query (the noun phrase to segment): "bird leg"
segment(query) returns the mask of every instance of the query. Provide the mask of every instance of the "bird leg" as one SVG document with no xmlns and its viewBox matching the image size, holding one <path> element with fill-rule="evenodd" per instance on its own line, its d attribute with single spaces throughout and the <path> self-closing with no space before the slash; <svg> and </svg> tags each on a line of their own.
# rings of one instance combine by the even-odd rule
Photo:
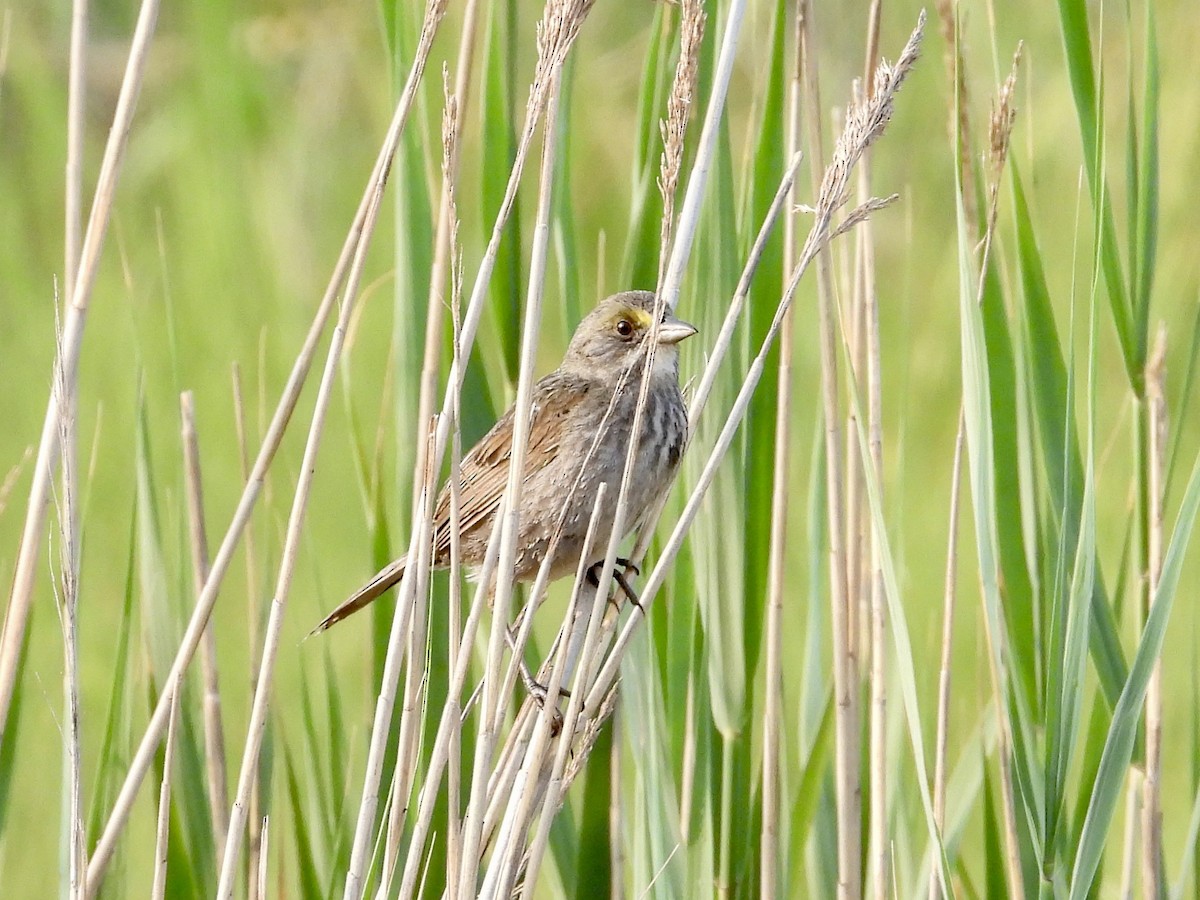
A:
<svg viewBox="0 0 1200 900">
<path fill-rule="evenodd" d="M 625 573 L 621 569 L 613 568 L 612 577 L 631 604 L 640 610 L 642 609 L 637 593 L 629 583 Z M 603 561 L 596 563 L 587 570 L 587 581 L 593 587 L 599 587 L 599 574 L 604 565 Z M 638 566 L 628 559 L 617 557 L 614 562 L 626 571 L 632 571 L 635 577 L 641 574 Z"/>
<path fill-rule="evenodd" d="M 518 658 L 519 673 L 523 684 L 528 692 L 540 705 L 544 706 L 548 693 L 548 688 L 537 681 L 525 662 L 524 657 Z M 516 643 L 512 628 L 507 628 L 505 634 L 511 651 L 517 656 Z M 559 697 L 570 698 L 570 691 L 565 688 L 559 687 Z"/>
</svg>

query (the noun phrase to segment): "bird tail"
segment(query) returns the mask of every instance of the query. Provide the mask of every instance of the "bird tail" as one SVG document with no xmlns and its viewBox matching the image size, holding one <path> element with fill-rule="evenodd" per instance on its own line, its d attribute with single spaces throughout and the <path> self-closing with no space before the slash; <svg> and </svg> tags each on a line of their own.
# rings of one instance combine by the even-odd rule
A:
<svg viewBox="0 0 1200 900">
<path fill-rule="evenodd" d="M 402 557 L 390 563 L 376 574 L 371 580 L 342 603 L 320 622 L 312 631 L 309 636 L 322 632 L 371 603 L 401 580 L 406 568 L 406 557 Z"/>
</svg>

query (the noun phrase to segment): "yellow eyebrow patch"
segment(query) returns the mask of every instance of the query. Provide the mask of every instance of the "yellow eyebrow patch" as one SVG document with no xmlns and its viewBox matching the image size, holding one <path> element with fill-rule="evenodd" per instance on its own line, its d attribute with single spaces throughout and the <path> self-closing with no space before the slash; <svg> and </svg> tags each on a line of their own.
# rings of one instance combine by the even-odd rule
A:
<svg viewBox="0 0 1200 900">
<path fill-rule="evenodd" d="M 648 329 L 652 323 L 652 315 L 645 310 L 637 308 L 627 307 L 620 313 L 614 317 L 612 321 L 622 318 L 628 318 L 641 328 Z"/>
</svg>

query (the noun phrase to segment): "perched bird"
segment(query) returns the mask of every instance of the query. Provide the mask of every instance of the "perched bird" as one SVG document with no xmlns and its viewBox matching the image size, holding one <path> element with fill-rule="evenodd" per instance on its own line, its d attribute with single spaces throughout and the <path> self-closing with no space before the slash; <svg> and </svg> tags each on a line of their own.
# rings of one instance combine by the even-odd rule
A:
<svg viewBox="0 0 1200 900">
<path fill-rule="evenodd" d="M 617 492 L 624 469 L 655 310 L 655 294 L 645 291 L 627 291 L 604 299 L 577 327 L 560 366 L 534 385 L 521 499 L 514 574 L 517 581 L 533 581 L 548 550 L 558 521 L 563 516 L 563 530 L 549 569 L 551 580 L 573 572 L 578 565 L 599 484 L 609 484 L 598 522 L 598 534 L 604 536 L 590 552 L 589 568 L 602 560 L 613 521 Z M 660 325 L 637 453 L 627 493 L 626 533 L 632 530 L 659 492 L 669 485 L 678 465 L 688 431 L 687 415 L 678 380 L 678 344 L 698 331 L 666 310 Z M 481 567 L 506 484 L 513 441 L 514 411 L 511 407 L 462 460 L 459 487 L 461 560 L 469 568 Z M 326 617 L 313 631 L 322 631 L 369 604 L 401 580 L 407 564 L 403 556 L 386 567 Z M 439 495 L 433 515 L 433 568 L 446 569 L 450 562 L 450 492 L 447 484 Z"/>
</svg>

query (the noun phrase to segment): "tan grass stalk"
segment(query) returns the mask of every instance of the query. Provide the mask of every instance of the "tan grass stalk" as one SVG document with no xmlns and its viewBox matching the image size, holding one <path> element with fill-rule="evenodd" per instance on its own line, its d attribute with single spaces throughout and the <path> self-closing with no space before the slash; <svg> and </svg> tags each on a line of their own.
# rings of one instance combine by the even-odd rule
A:
<svg viewBox="0 0 1200 900">
<path fill-rule="evenodd" d="M 450 87 L 448 69 L 443 65 L 442 168 L 442 197 L 434 264 L 431 273 L 427 330 L 421 389 L 421 414 L 431 410 L 440 371 L 442 321 L 446 305 L 442 297 L 448 274 L 450 278 L 455 347 L 458 340 L 461 291 L 461 263 L 458 244 L 459 224 L 454 185 L 458 161 L 458 148 L 463 112 L 458 95 Z M 416 742 L 424 718 L 415 711 L 418 690 L 424 680 L 426 658 L 424 630 L 427 626 L 427 613 L 422 609 L 414 614 L 408 653 L 408 670 L 399 746 L 410 748 L 403 766 L 398 765 L 393 787 L 380 893 L 385 895 L 395 869 L 413 784 Z M 461 457 L 460 409 L 457 395 L 451 412 L 453 443 L 451 470 L 451 586 L 448 659 L 451 672 L 456 663 L 461 622 L 461 596 L 458 523 L 458 461 Z M 447 845 L 447 858 L 457 855 L 459 832 L 457 817 L 457 790 L 460 778 L 455 757 L 454 802 L 448 805 L 448 814 L 453 822 Z M 414 491 L 436 488 L 436 473 L 426 472 L 426 479 L 414 480 Z M 433 455 L 431 440 L 418 445 L 418 467 Z M 471 34 L 463 33 L 460 43 L 460 54 L 470 54 L 474 43 Z M 464 88 L 470 60 L 461 63 L 455 84 Z M 471 0 L 467 15 L 471 20 L 464 26 L 473 32 L 476 0 Z M 418 589 L 414 597 L 417 603 L 426 603 L 427 592 Z"/>
<path fill-rule="evenodd" d="M 453 268 L 456 264 L 452 235 L 458 221 L 453 212 L 453 182 L 458 170 L 458 139 L 447 141 L 446 130 L 450 128 L 456 136 L 461 133 L 470 95 L 471 79 L 475 61 L 479 0 L 466 0 L 461 28 L 453 92 L 447 91 L 447 108 L 451 122 L 443 121 L 443 178 L 434 246 L 427 311 L 425 343 L 418 400 L 418 422 L 427 422 L 432 418 L 440 376 L 445 307 L 443 293 L 447 282 L 453 278 Z M 424 459 L 417 459 L 415 471 L 425 471 Z M 418 450 L 425 453 L 425 446 L 421 443 Z M 452 110 L 448 101 L 454 100 Z"/>
<path fill-rule="evenodd" d="M 784 317 L 792 304 L 800 280 L 837 230 L 833 219 L 848 201 L 849 177 L 862 152 L 882 134 L 892 114 L 895 95 L 917 59 L 925 18 L 923 14 L 895 66 L 882 63 L 876 77 L 880 87 L 864 106 L 852 110 L 821 183 L 812 226 L 799 255 L 797 265 L 730 411 L 681 515 L 668 537 L 640 595 L 640 605 L 621 629 L 611 650 L 593 681 L 583 704 L 585 710 L 600 710 L 617 677 L 620 661 L 637 627 L 665 581 L 666 572 L 674 559 L 742 419 L 765 366 L 765 358 L 776 340 Z"/>
<path fill-rule="evenodd" d="M 1163 708 L 1162 657 L 1155 661 L 1147 687 L 1145 714 L 1145 774 L 1141 821 L 1142 837 L 1141 881 L 1143 897 L 1156 900 L 1164 895 L 1162 831 L 1163 825 L 1161 797 Z M 1163 475 L 1165 467 L 1168 423 L 1165 393 L 1166 326 L 1161 323 L 1146 367 L 1146 401 L 1148 405 L 1149 433 L 1148 479 L 1150 506 L 1148 511 L 1149 531 L 1148 597 L 1156 596 L 1161 575 L 1163 551 L 1164 489 Z"/>
<path fill-rule="evenodd" d="M 451 392 L 451 415 L 453 426 L 448 477 L 450 486 L 449 517 L 450 539 L 450 575 L 448 629 L 448 667 L 451 672 L 457 671 L 460 656 L 464 651 L 459 639 L 462 632 L 462 605 L 460 511 L 460 472 L 462 453 L 461 430 L 461 381 L 448 385 Z M 458 692 L 452 696 L 448 694 L 446 706 L 453 714 L 450 719 L 447 783 L 447 848 L 445 872 L 457 872 L 461 864 L 461 738 L 461 717 L 457 714 Z M 455 183 L 447 163 L 443 175 L 448 187 L 448 206 L 451 225 L 450 229 L 452 340 L 454 362 L 460 359 L 461 309 L 463 268 L 458 238 L 459 222 L 455 196 Z M 457 882 L 451 878 L 447 883 L 448 900 L 458 900 Z"/>
<path fill-rule="evenodd" d="M 154 865 L 152 884 L 150 895 L 153 900 L 163 900 L 166 896 L 166 885 L 169 851 L 170 803 L 176 743 L 179 720 L 179 710 L 181 681 L 175 679 L 166 693 L 169 700 L 170 708 L 163 765 L 163 776 L 160 788 L 157 814 Z"/>
<path fill-rule="evenodd" d="M 532 396 L 549 240 L 550 203 L 558 130 L 556 126 L 561 67 L 548 68 L 537 212 L 532 245 L 528 291 L 526 299 L 516 399 L 514 405 L 512 448 L 505 493 L 507 513 L 501 525 L 498 576 L 494 584 L 493 620 L 488 646 L 479 729 L 474 755 L 472 786 L 463 833 L 463 854 L 459 870 L 458 891 L 464 895 L 472 891 L 480 862 L 483 823 L 488 791 L 487 772 L 492 769 L 492 760 L 516 671 L 529 635 L 535 605 L 523 618 L 507 673 L 502 675 L 505 640 L 510 622 L 524 469 L 531 421 Z M 539 29 L 539 63 L 553 45 L 559 17 L 568 11 L 551 1 Z M 547 570 L 549 553 L 541 569 Z"/>
<path fill-rule="evenodd" d="M 262 657 L 235 800 L 230 818 L 229 831 L 217 894 L 221 900 L 232 896 L 249 795 L 255 781 L 263 734 L 266 728 L 272 677 L 286 603 L 297 557 L 308 496 L 316 468 L 317 453 L 347 328 L 354 308 L 369 243 L 379 212 L 390 166 L 384 165 L 371 189 L 362 225 L 362 232 L 347 276 L 340 315 L 331 340 L 318 392 L 288 524 L 280 568 L 263 645 Z M 417 51 L 386 142 L 391 151 L 386 158 L 391 158 L 411 107 L 437 29 L 445 10 L 445 0 L 429 0 Z M 359 896 L 362 888 L 353 881 L 354 869 L 347 880 L 347 896 Z M 352 895 L 353 885 L 359 892 Z"/>
<path fill-rule="evenodd" d="M 267 472 L 280 445 L 311 367 L 324 328 L 338 298 L 338 292 L 363 231 L 367 207 L 379 181 L 386 172 L 398 141 L 399 131 L 408 109 L 402 105 L 397 108 L 389 133 L 377 159 L 375 168 L 328 285 L 283 391 L 230 524 L 213 560 L 209 579 L 197 601 L 169 675 L 172 679 L 187 669 L 198 647 L 205 627 L 216 601 L 217 593 L 265 483 Z M 95 893 L 129 815 L 138 790 L 148 770 L 165 729 L 169 712 L 169 698 L 164 694 L 160 698 L 135 753 L 125 780 L 89 864 L 88 894 Z"/>
<path fill-rule="evenodd" d="M 698 73 L 699 52 L 703 39 L 706 17 L 703 7 L 704 0 L 682 0 L 680 14 L 680 53 L 667 103 L 667 118 L 659 123 L 663 144 L 658 185 L 663 202 L 663 210 L 660 228 L 660 261 L 658 281 L 662 283 L 671 248 L 675 198 L 684 151 L 685 136 Z"/>
<path fill-rule="evenodd" d="M 228 805 L 227 772 L 214 629 L 211 620 L 206 627 L 201 646 L 202 698 L 206 776 L 215 847 L 223 848 L 228 830 Z M 204 523 L 202 481 L 192 392 L 181 394 L 182 437 L 189 538 L 192 558 L 194 588 L 198 596 L 209 575 L 209 557 L 207 535 Z"/>
<path fill-rule="evenodd" d="M 621 793 L 623 771 L 621 747 L 622 733 L 622 718 L 614 712 L 610 719 L 611 736 L 610 769 L 610 805 L 609 812 L 610 846 L 609 851 L 610 871 L 614 873 L 625 873 L 624 834 L 622 812 Z M 618 876 L 610 879 L 611 890 L 609 900 L 625 900 L 624 879 Z"/>
<path fill-rule="evenodd" d="M 76 398 L 61 381 L 63 371 L 56 366 L 57 388 L 66 399 L 59 411 L 59 439 L 63 448 L 60 494 L 55 496 L 59 533 L 61 537 L 59 583 L 54 586 L 64 650 L 63 686 L 65 730 L 64 736 L 64 780 L 68 798 L 68 895 L 72 898 L 82 898 L 86 864 L 81 795 L 82 767 L 77 616 L 80 578 L 80 541 L 79 484 L 76 462 Z M 60 337 L 56 314 L 56 339 Z M 58 343 L 59 359 L 62 350 Z"/>
<path fill-rule="evenodd" d="M 952 680 L 952 650 L 953 628 L 957 592 L 958 532 L 958 517 L 961 493 L 961 472 L 965 435 L 965 422 L 960 404 L 960 411 L 953 459 L 947 553 L 944 586 L 942 633 L 938 687 L 933 796 L 934 823 L 940 833 L 944 833 L 947 780 L 949 776 L 948 747 L 950 703 Z M 935 864 L 931 869 L 929 885 L 929 899 L 934 900 L 946 895 L 949 886 L 942 884 L 941 866 Z"/>
<path fill-rule="evenodd" d="M 565 716 L 559 723 L 560 734 L 554 736 L 554 720 L 558 713 L 558 697 L 567 675 L 567 655 L 570 644 L 564 632 L 546 680 L 546 699 L 537 715 L 533 733 L 512 790 L 508 794 L 507 808 L 480 896 L 485 899 L 513 896 L 526 854 L 526 836 L 535 807 L 543 797 L 543 790 L 550 778 L 543 779 L 543 774 L 557 758 L 551 755 L 553 741 L 558 740 L 558 746 L 569 745 L 573 732 L 567 730 Z M 564 631 L 575 620 L 582 603 L 588 559 L 597 537 L 597 521 L 608 485 L 602 482 L 598 487 L 577 570 L 571 598 L 564 622 Z M 556 806 L 548 810 L 543 807 L 537 833 L 528 851 L 529 859 L 523 873 L 526 892 L 534 885 Z M 597 610 L 596 596 L 593 592 L 593 615 Z M 523 627 L 527 628 L 533 616 L 527 615 Z"/>
<path fill-rule="evenodd" d="M 378 896 L 382 898 L 389 896 L 390 884 L 397 862 L 404 826 L 404 819 L 416 773 L 423 715 L 422 695 L 426 685 L 427 664 L 428 600 L 433 534 L 432 519 L 437 473 L 428 467 L 418 482 L 420 493 L 422 519 L 412 588 L 402 594 L 404 601 L 412 606 L 411 627 L 407 637 L 407 670 L 389 805 L 388 825 L 384 847 L 383 864 Z M 428 446 L 420 456 L 428 461 L 431 455 Z M 426 445 L 432 443 L 432 429 L 427 429 Z"/>
<path fill-rule="evenodd" d="M 65 286 L 69 297 L 56 362 L 60 376 L 54 378 L 40 440 L 0 646 L 0 744 L 4 738 L 20 661 L 37 568 L 39 551 L 54 472 L 60 458 L 59 408 L 74 402 L 84 326 L 112 208 L 112 202 L 141 85 L 159 7 L 158 0 L 142 0 L 112 124 L 103 157 L 74 280 Z"/>
<path fill-rule="evenodd" d="M 251 695 L 254 690 L 258 668 L 260 643 L 259 612 L 261 606 L 258 587 L 258 557 L 253 528 L 247 528 L 244 537 L 244 553 L 246 573 L 247 617 L 247 642 L 250 649 L 249 684 Z M 249 828 L 247 854 L 247 888 L 248 900 L 258 900 L 265 895 L 258 893 L 258 868 L 262 855 L 260 846 L 263 817 L 261 813 L 263 806 L 261 783 L 256 775 L 250 798 L 248 816 Z M 235 427 L 239 453 L 239 461 L 244 490 L 251 480 L 251 467 L 240 366 L 234 361 L 231 372 Z M 222 807 L 223 815 L 227 805 L 227 801 Z M 223 848 L 223 840 L 217 845 Z"/>
<path fill-rule="evenodd" d="M 536 883 L 536 875 L 547 845 L 554 814 L 561 807 L 569 782 L 565 774 L 572 751 L 573 739 L 579 729 L 583 695 L 601 655 L 597 652 L 601 638 L 602 623 L 608 602 L 606 593 L 592 592 L 592 604 L 586 620 L 583 645 L 575 672 L 558 742 L 554 749 L 553 763 L 542 799 L 537 831 L 530 846 L 522 898 L 528 900 Z M 590 547 L 594 536 L 592 531 L 602 494 L 608 485 L 602 484 L 597 492 L 597 499 L 587 541 Z M 580 600 L 582 565 L 572 597 L 573 608 Z M 563 673 L 561 666 L 556 666 L 551 677 L 557 680 Z M 614 869 L 613 880 L 618 882 L 620 869 Z M 614 797 L 618 793 L 614 781 Z"/>
<path fill-rule="evenodd" d="M 257 873 L 257 879 L 255 886 L 258 897 L 265 897 L 269 896 L 267 887 L 268 883 L 269 823 L 269 817 L 264 816 L 258 826 L 257 830 L 260 836 L 259 857 L 255 865 Z"/>
<path fill-rule="evenodd" d="M 544 109 L 551 76 L 560 69 L 594 0 L 553 0 L 548 5 L 546 19 L 550 26 L 544 31 L 524 123 L 506 190 L 476 277 L 460 333 L 460 351 L 466 355 L 470 352 L 483 311 L 485 295 L 495 263 L 503 230 L 511 212 L 535 129 Z M 407 633 L 411 607 L 405 601 L 407 588 L 402 584 L 391 634 L 382 685 L 377 701 L 364 784 L 347 883 L 347 897 L 359 897 L 370 835 L 373 830 L 383 756 L 394 704 L 395 687 L 403 654 L 401 637 Z M 437 419 L 433 453 L 427 468 L 438 471 L 449 437 L 452 416 L 448 415 L 454 402 L 452 386 L 460 383 L 466 359 L 464 354 L 452 364 L 442 414 Z M 464 827 L 463 866 L 471 865 L 471 830 Z M 410 554 L 416 547 L 417 529 L 413 530 Z M 409 878 L 406 864 L 405 881 Z"/>
<path fill-rule="evenodd" d="M 377 218 L 386 177 L 386 170 L 372 194 L 363 225 L 363 237 L 358 246 L 348 275 L 339 318 L 333 333 L 319 387 L 284 541 L 282 556 L 264 639 L 260 666 L 241 764 L 236 796 L 231 812 L 217 893 L 220 900 L 231 898 L 235 888 L 240 850 L 252 788 L 257 778 L 258 762 L 267 721 L 274 668 L 287 600 L 298 555 L 309 492 L 315 474 L 318 449 L 347 326 L 354 306 L 369 241 Z"/>
<path fill-rule="evenodd" d="M 522 403 L 531 407 L 546 268 L 550 242 L 551 196 L 559 132 L 557 119 L 560 72 L 554 72 L 547 96 L 535 226 L 533 231 L 525 314 L 526 320 L 520 364 L 514 430 L 514 451 L 521 446 L 519 468 L 515 451 L 509 468 L 510 485 L 509 518 L 505 524 L 511 531 L 513 558 L 509 559 L 502 535 L 501 554 L 501 572 L 510 571 L 515 563 L 516 539 L 519 526 L 519 485 L 523 485 L 524 459 L 528 441 L 528 419 L 520 432 Z M 498 732 L 529 635 L 536 606 L 531 605 L 522 622 L 504 678 L 495 684 L 494 702 L 504 697 L 504 702 L 494 705 L 493 728 Z M 495 610 L 511 608 L 511 582 L 507 606 L 501 606 L 503 582 L 510 579 L 502 577 L 497 586 Z M 510 616 L 506 613 L 494 620 L 493 625 L 502 618 L 505 629 Z M 523 396 L 521 378 L 525 379 Z"/>
<path fill-rule="evenodd" d="M 996 699 L 998 760 L 1005 839 L 1005 860 L 1009 889 L 1014 900 L 1022 900 L 1024 893 L 1017 828 L 1016 793 L 1011 767 L 1012 747 L 1011 723 L 1004 712 L 1004 657 L 997 658 L 997 647 L 1002 654 L 1003 631 L 988 641 L 990 669 Z M 997 220 L 999 185 L 1007 157 L 1016 112 L 1014 102 L 1016 77 L 1023 49 L 1022 44 L 1018 43 L 1009 75 L 1001 88 L 989 122 L 989 182 L 987 220 L 978 278 L 976 304 L 982 304 L 987 269 Z M 990 618 L 985 614 L 985 628 Z"/>
<path fill-rule="evenodd" d="M 73 0 L 72 10 L 68 74 L 66 163 L 64 173 L 65 200 L 64 261 L 64 283 L 70 289 L 75 283 L 80 256 L 82 236 L 83 147 L 85 128 L 86 73 L 89 0 Z"/>
<path fill-rule="evenodd" d="M 780 876 L 784 858 L 780 849 L 782 813 L 786 800 L 782 795 L 786 756 L 783 734 L 785 720 L 783 710 L 782 622 L 786 577 L 787 518 L 790 481 L 792 355 L 794 312 L 789 310 L 781 326 L 776 415 L 767 602 L 764 723 L 763 733 L 762 818 L 760 861 L 760 897 L 770 900 L 781 895 Z M 801 20 L 797 16 L 794 35 L 795 63 L 788 79 L 788 109 L 787 138 L 789 157 L 797 158 L 800 139 L 801 70 L 799 25 Z M 789 179 L 788 210 L 783 222 L 784 282 L 796 265 L 798 200 L 793 179 Z M 693 697 L 689 683 L 689 705 Z M 681 817 L 681 823 L 686 830 L 686 820 Z"/>
<path fill-rule="evenodd" d="M 745 307 L 752 281 L 770 236 L 792 188 L 802 156 L 798 151 L 791 158 L 749 253 L 720 329 L 708 354 L 705 369 L 691 397 L 688 410 L 689 430 L 689 442 L 696 432 L 696 425 L 706 405 L 722 363 L 733 341 L 738 322 Z M 640 563 L 648 549 L 668 496 L 663 493 L 647 512 L 636 538 L 631 558 Z"/>
<path fill-rule="evenodd" d="M 659 279 L 659 301 L 672 311 L 678 304 L 680 288 L 698 225 L 700 210 L 709 172 L 713 164 L 716 146 L 735 60 L 739 36 L 746 9 L 745 0 L 730 0 L 707 108 L 697 150 L 671 243 L 671 249 L 667 264 Z"/>
<path fill-rule="evenodd" d="M 817 261 L 818 321 L 821 368 L 821 390 L 826 452 L 826 488 L 833 673 L 835 696 L 835 779 L 838 875 L 837 897 L 844 900 L 861 896 L 861 785 L 859 773 L 859 727 L 857 662 L 857 638 L 852 627 L 854 598 L 848 595 L 848 569 L 844 538 L 845 516 L 839 424 L 839 382 L 833 306 L 835 302 L 828 254 L 821 255 Z M 808 144 L 814 191 L 824 158 L 822 132 L 822 113 L 815 50 L 817 44 L 810 0 L 802 0 L 799 7 L 804 106 L 809 123 Z"/>
<path fill-rule="evenodd" d="M 419 873 L 421 854 L 417 848 L 423 847 L 432 826 L 434 809 L 440 789 L 441 776 L 448 761 L 453 736 L 459 733 L 462 710 L 458 700 L 463 690 L 471 658 L 468 649 L 474 644 L 488 591 L 488 586 L 495 573 L 497 555 L 492 551 L 498 548 L 499 521 L 497 517 L 489 541 L 489 546 L 479 575 L 478 584 L 463 632 L 460 647 L 464 649 L 459 655 L 450 683 L 439 726 L 418 798 L 417 813 L 409 843 L 413 851 L 406 856 L 399 897 L 403 900 L 414 897 Z M 448 884 L 454 881 L 454 873 L 447 869 Z M 463 896 L 474 896 L 474 886 Z"/>
<path fill-rule="evenodd" d="M 962 180 L 965 217 L 973 246 L 978 243 L 978 212 L 971 151 L 970 130 L 970 105 L 961 42 L 961 27 L 958 11 L 958 0 L 936 0 L 935 5 L 940 27 L 941 36 L 945 44 L 944 60 L 952 92 L 952 102 L 948 105 L 949 113 L 947 130 L 952 146 L 958 148 L 957 166 Z M 995 34 L 994 20 L 991 32 Z"/>
<path fill-rule="evenodd" d="M 1142 770 L 1132 766 L 1127 770 L 1126 807 L 1125 824 L 1120 854 L 1121 874 L 1117 896 L 1125 900 L 1133 900 L 1136 874 L 1138 867 L 1142 795 Z"/>
<path fill-rule="evenodd" d="M 864 529 L 870 534 L 870 576 L 868 588 L 870 600 L 870 660 L 869 769 L 870 773 L 869 852 L 868 870 L 872 878 L 871 890 L 876 900 L 887 900 L 890 891 L 891 849 L 887 814 L 888 800 L 887 777 L 887 617 L 882 568 L 882 551 L 876 529 Z M 868 396 L 868 430 L 871 462 L 877 485 L 883 486 L 882 433 L 882 381 L 878 299 L 876 290 L 874 244 L 871 222 L 867 219 L 857 229 L 859 268 L 855 284 L 864 328 L 859 340 L 865 355 Z M 875 91 L 874 74 L 878 59 L 881 10 L 880 0 L 873 0 L 868 17 L 867 48 L 863 89 L 865 96 L 870 97 Z M 871 202 L 870 177 L 870 152 L 864 154 L 857 171 L 859 208 Z"/>
</svg>

